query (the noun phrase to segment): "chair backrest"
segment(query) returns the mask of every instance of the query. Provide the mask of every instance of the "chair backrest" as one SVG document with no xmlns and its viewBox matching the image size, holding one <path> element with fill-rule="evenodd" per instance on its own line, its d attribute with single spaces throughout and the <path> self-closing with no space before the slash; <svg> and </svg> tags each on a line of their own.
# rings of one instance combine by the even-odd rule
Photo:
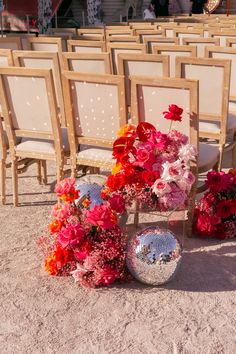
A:
<svg viewBox="0 0 236 354">
<path fill-rule="evenodd" d="M 113 74 L 117 74 L 118 70 L 118 54 L 125 53 L 134 53 L 132 54 L 139 53 L 146 53 L 146 46 L 143 44 L 137 44 L 117 43 L 107 43 L 107 49 L 110 54 L 111 61 L 113 72 Z"/>
<path fill-rule="evenodd" d="M 201 120 L 208 121 L 219 121 L 221 126 L 221 139 L 225 140 L 226 136 L 226 132 L 228 112 L 229 89 L 230 85 L 230 70 L 231 64 L 230 60 L 223 59 L 203 58 L 198 58 L 176 57 L 176 77 L 186 78 L 190 79 L 199 80 L 199 116 Z"/>
<path fill-rule="evenodd" d="M 169 77 L 169 57 L 164 55 L 144 54 L 118 54 L 118 75 L 125 75 L 126 98 L 126 102 L 129 107 L 131 103 L 131 101 L 130 76 L 134 76 L 157 77 Z"/>
<path fill-rule="evenodd" d="M 11 36 L 13 37 L 1 37 L 0 40 L 0 48 L 3 49 L 20 50 L 22 49 L 22 46 L 21 41 L 19 37 L 15 37 Z"/>
<path fill-rule="evenodd" d="M 177 24 L 173 24 L 164 22 L 164 23 L 159 24 L 158 29 L 164 30 L 165 36 L 168 37 L 172 38 L 174 35 L 174 30 L 178 28 L 178 25 Z"/>
<path fill-rule="evenodd" d="M 56 92 L 57 106 L 60 112 L 61 119 L 60 120 L 63 126 L 65 126 L 66 122 L 64 106 L 63 91 L 62 92 L 61 74 L 60 65 L 58 55 L 58 53 L 49 52 L 29 51 L 13 51 L 13 57 L 15 66 L 27 67 L 28 68 L 48 69 L 52 69 L 54 84 Z"/>
<path fill-rule="evenodd" d="M 66 113 L 67 117 L 70 146 L 72 159 L 76 156 L 78 144 L 85 145 L 89 145 L 101 147 L 111 147 L 120 126 L 126 123 L 126 113 L 125 94 L 124 77 L 120 76 L 107 75 L 83 74 L 70 71 L 63 71 L 63 79 Z"/>
<path fill-rule="evenodd" d="M 63 50 L 62 42 L 62 38 L 56 37 L 46 37 L 43 36 L 39 37 L 29 37 L 28 39 L 29 45 L 29 49 L 32 50 L 39 51 L 56 52 L 61 53 Z"/>
<path fill-rule="evenodd" d="M 30 49 L 29 46 L 28 38 L 31 37 L 35 38 L 36 36 L 35 34 L 31 33 L 19 33 L 17 36 L 18 37 L 20 38 L 21 44 L 21 48 L 13 48 L 11 49 L 21 50 L 19 49 L 28 50 Z M 16 35 L 15 33 L 7 33 L 6 36 L 9 37 L 13 37 L 11 36 L 15 37 Z"/>
<path fill-rule="evenodd" d="M 146 121 L 154 125 L 159 130 L 164 133 L 168 133 L 170 129 L 170 121 L 163 117 L 163 112 L 167 110 L 170 104 L 175 104 L 184 109 L 181 122 L 172 121 L 171 129 L 175 129 L 188 136 L 189 138 L 189 142 L 198 148 L 198 135 L 199 131 L 198 126 L 198 82 L 194 80 L 179 79 L 173 78 L 147 78 L 135 76 L 131 76 L 131 112 L 132 122 L 136 124 Z"/>
<path fill-rule="evenodd" d="M 0 67 L 4 67 L 13 66 L 14 64 L 13 65 L 12 50 L 10 49 L 0 49 Z"/>
<path fill-rule="evenodd" d="M 183 45 L 192 45 L 196 46 L 197 50 L 197 56 L 200 57 L 204 57 L 205 55 L 205 47 L 208 46 L 212 45 L 214 46 L 218 46 L 220 45 L 220 41 L 219 38 L 208 38 L 201 37 L 197 38 L 183 38 L 182 41 Z"/>
<path fill-rule="evenodd" d="M 140 42 L 143 43 L 145 39 L 150 39 L 159 37 L 163 37 L 165 34 L 163 30 L 136 30 L 135 32 L 140 38 Z"/>
<path fill-rule="evenodd" d="M 6 129 L 8 137 L 10 150 L 13 155 L 15 154 L 15 145 L 18 137 L 53 140 L 56 152 L 61 157 L 63 153 L 62 146 L 61 132 L 57 110 L 56 98 L 52 74 L 52 70 L 12 67 L 8 68 L 0 68 L 0 100 L 2 105 L 4 120 L 6 124 Z M 46 150 L 45 155 L 50 154 Z"/>
<path fill-rule="evenodd" d="M 106 41 L 109 42 L 118 43 L 122 42 L 129 43 L 140 43 L 140 39 L 139 36 L 110 36 L 106 38 Z"/>
<path fill-rule="evenodd" d="M 77 36 L 77 29 L 75 28 L 51 28 L 51 33 L 57 35 L 59 38 L 62 35 L 67 35 L 72 38 Z"/>
<path fill-rule="evenodd" d="M 157 37 L 153 38 L 144 38 L 144 44 L 146 44 L 147 48 L 147 52 L 149 53 L 153 53 L 153 46 L 156 45 L 160 44 L 172 45 L 178 45 L 179 43 L 179 38 L 175 37 L 176 38 L 164 37 Z"/>
<path fill-rule="evenodd" d="M 204 36 L 204 32 L 203 29 L 180 29 L 176 28 L 174 31 L 173 35 L 176 37 L 178 37 L 180 40 L 180 44 L 183 44 L 182 40 L 187 37 L 190 38 L 198 37 L 202 37 Z"/>
<path fill-rule="evenodd" d="M 205 56 L 208 58 L 226 59 L 231 60 L 231 69 L 230 90 L 230 101 L 236 101 L 236 48 L 235 48 L 215 46 L 213 47 L 206 47 L 205 50 Z"/>
<path fill-rule="evenodd" d="M 88 53 L 98 53 L 105 52 L 106 50 L 106 43 L 103 41 L 95 41 L 75 40 L 68 40 L 67 42 L 68 50 L 69 52 Z"/>
<path fill-rule="evenodd" d="M 93 36 L 91 37 L 99 35 L 103 37 L 104 37 L 105 33 L 104 28 L 100 28 L 102 27 L 98 28 L 83 28 L 77 29 L 77 35 L 80 36 L 87 36 L 85 37 Z"/>
<path fill-rule="evenodd" d="M 236 38 L 226 38 L 226 47 L 236 47 Z"/>
<path fill-rule="evenodd" d="M 109 53 L 83 53 L 67 52 L 69 53 L 64 53 L 62 54 L 63 62 L 63 69 L 65 70 L 76 71 L 85 73 L 104 74 L 110 74 L 112 73 L 111 66 L 110 57 Z"/>
<path fill-rule="evenodd" d="M 225 30 L 223 31 L 209 30 L 208 35 L 209 33 L 209 37 L 218 38 L 220 39 L 220 45 L 222 46 L 226 46 L 226 42 L 227 38 L 236 38 L 236 31 L 234 30 Z"/>
<path fill-rule="evenodd" d="M 126 29 L 120 28 L 122 29 L 107 29 L 105 30 L 106 38 L 110 37 L 110 36 L 114 37 L 119 36 L 117 37 L 126 36 L 133 36 L 135 34 L 133 29 Z"/>
<path fill-rule="evenodd" d="M 177 56 L 187 56 L 196 57 L 197 52 L 197 48 L 195 46 L 181 45 L 153 45 L 153 53 L 155 54 L 168 55 L 170 59 L 169 63 L 170 67 L 170 75 L 171 77 L 175 77 L 175 60 Z"/>
</svg>

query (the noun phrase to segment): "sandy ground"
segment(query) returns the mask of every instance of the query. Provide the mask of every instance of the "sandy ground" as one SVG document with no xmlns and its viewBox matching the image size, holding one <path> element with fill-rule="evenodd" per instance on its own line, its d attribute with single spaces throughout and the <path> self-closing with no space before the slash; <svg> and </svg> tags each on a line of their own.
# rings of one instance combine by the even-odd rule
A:
<svg viewBox="0 0 236 354">
<path fill-rule="evenodd" d="M 11 202 L 10 178 L 8 178 L 8 190 L 7 205 L 0 208 L 1 246 L 0 271 L 1 296 L 0 319 L 0 354 L 18 353 L 29 354 L 35 353 L 80 354 L 98 353 L 103 354 L 129 354 L 133 353 L 152 354 L 184 353 L 189 354 L 201 353 L 208 354 L 224 353 L 231 354 L 236 353 L 236 299 L 235 295 L 236 285 L 236 255 L 235 240 L 224 241 L 185 239 L 183 261 L 179 272 L 172 282 L 162 287 L 145 286 L 135 281 L 105 289 L 85 290 L 74 283 L 73 278 L 56 278 L 48 276 L 42 268 L 42 257 L 35 242 L 47 224 L 50 207 L 55 201 L 53 190 L 55 181 L 53 164 L 49 168 L 49 185 L 40 187 L 35 177 L 36 172 L 33 166 L 20 179 L 20 207 L 13 208 Z"/>
</svg>

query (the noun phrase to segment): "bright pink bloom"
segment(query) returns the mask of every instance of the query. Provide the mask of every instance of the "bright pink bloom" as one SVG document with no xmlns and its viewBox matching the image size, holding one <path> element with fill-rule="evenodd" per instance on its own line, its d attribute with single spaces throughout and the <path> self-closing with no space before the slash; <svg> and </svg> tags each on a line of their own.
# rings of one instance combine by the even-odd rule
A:
<svg viewBox="0 0 236 354">
<path fill-rule="evenodd" d="M 86 214 L 87 222 L 95 226 L 97 226 L 104 230 L 113 228 L 116 223 L 117 223 L 117 219 L 112 210 L 108 205 L 103 204 L 101 205 L 95 205 L 93 209 L 86 211 Z"/>
<path fill-rule="evenodd" d="M 164 194 L 159 200 L 161 204 L 163 204 L 166 209 L 170 209 L 170 210 L 178 208 L 184 206 L 185 200 L 186 202 L 187 195 L 185 191 L 181 190 L 178 186 L 173 183 L 171 185 L 171 192 L 169 193 Z"/>
<path fill-rule="evenodd" d="M 75 245 L 82 241 L 85 234 L 85 231 L 83 227 L 79 224 L 74 225 L 70 224 L 67 224 L 66 227 L 62 228 L 57 237 L 58 242 L 64 247 L 66 247 L 69 245 Z"/>
<path fill-rule="evenodd" d="M 123 213 L 125 210 L 125 202 L 124 198 L 120 195 L 119 194 L 115 194 L 110 198 L 109 203 L 112 209 L 118 213 Z"/>
<path fill-rule="evenodd" d="M 70 216 L 73 214 L 73 210 L 70 205 L 71 204 L 66 203 L 62 204 L 63 203 L 58 203 L 54 205 L 52 209 L 51 214 L 55 219 L 62 221 L 66 220 Z"/>
<path fill-rule="evenodd" d="M 233 179 L 231 175 L 224 172 L 223 171 L 219 172 L 214 171 L 210 171 L 207 175 L 207 179 L 206 183 L 211 191 L 216 193 L 224 191 L 228 189 L 232 186 L 233 182 Z"/>
<path fill-rule="evenodd" d="M 99 285 L 109 285 L 113 283 L 114 281 L 120 277 L 120 272 L 116 269 L 114 269 L 108 265 L 107 265 L 100 269 L 96 269 L 95 273 L 94 274 L 96 280 L 96 284 Z"/>
</svg>

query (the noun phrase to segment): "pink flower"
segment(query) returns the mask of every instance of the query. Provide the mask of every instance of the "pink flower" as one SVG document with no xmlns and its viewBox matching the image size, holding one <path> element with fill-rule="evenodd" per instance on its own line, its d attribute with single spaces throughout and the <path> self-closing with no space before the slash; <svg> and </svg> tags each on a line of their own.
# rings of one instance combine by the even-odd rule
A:
<svg viewBox="0 0 236 354">
<path fill-rule="evenodd" d="M 187 197 L 187 194 L 176 185 L 173 182 L 171 185 L 171 192 L 169 193 L 164 194 L 159 200 L 161 204 L 163 204 L 166 209 L 175 209 L 184 206 L 185 201 Z"/>
<path fill-rule="evenodd" d="M 173 141 L 179 145 L 185 144 L 183 145 L 187 144 L 188 140 L 188 137 L 185 135 L 176 130 L 172 130 L 168 133 L 168 137 L 172 140 L 170 141 Z"/>
<path fill-rule="evenodd" d="M 184 171 L 182 162 L 179 160 L 176 161 L 172 163 L 166 161 L 163 165 L 163 171 L 161 177 L 163 179 L 170 182 L 171 181 L 176 181 L 180 179 L 183 175 Z"/>
<path fill-rule="evenodd" d="M 158 198 L 166 194 L 167 193 L 171 192 L 171 188 L 168 183 L 164 180 L 160 179 L 157 179 L 154 183 L 152 187 L 153 194 L 154 192 Z"/>
<path fill-rule="evenodd" d="M 66 247 L 69 245 L 74 245 L 79 244 L 80 241 L 82 241 L 85 234 L 85 231 L 83 227 L 79 224 L 74 225 L 70 224 L 67 224 L 66 227 L 62 228 L 57 237 L 58 242 L 64 247 Z"/>
<path fill-rule="evenodd" d="M 120 195 L 118 194 L 114 194 L 109 201 L 109 203 L 111 207 L 111 209 L 112 209 L 118 213 L 123 213 L 125 210 L 125 202 L 124 198 Z"/>
<path fill-rule="evenodd" d="M 117 269 L 113 269 L 111 266 L 107 265 L 102 268 L 98 269 L 97 268 L 94 274 L 96 283 L 96 285 L 109 285 L 113 283 L 114 281 L 120 277 L 120 273 Z"/>
<path fill-rule="evenodd" d="M 181 116 L 183 112 L 183 109 L 174 104 L 170 104 L 168 108 L 168 111 L 163 112 L 164 118 L 168 119 L 169 120 L 176 121 L 180 121 L 182 120 L 182 116 Z"/>
<path fill-rule="evenodd" d="M 177 184 L 181 189 L 186 191 L 189 192 L 192 186 L 195 181 L 195 177 L 191 171 L 187 170 L 185 170 L 183 175 L 180 179 L 176 181 Z"/>
<path fill-rule="evenodd" d="M 55 191 L 58 197 L 64 201 L 67 202 L 71 202 L 71 203 L 78 198 L 79 192 L 79 190 L 76 190 L 75 187 L 75 179 L 73 178 L 67 178 L 61 181 L 56 184 Z"/>
<path fill-rule="evenodd" d="M 54 205 L 52 209 L 51 214 L 56 220 L 65 221 L 63 220 L 69 219 L 67 218 L 73 214 L 73 210 L 70 205 L 71 204 L 66 203 L 62 204 L 63 203 L 58 203 Z"/>
<path fill-rule="evenodd" d="M 87 222 L 95 226 L 97 226 L 104 230 L 113 228 L 116 223 L 117 223 L 117 219 L 111 208 L 107 205 L 104 204 L 100 205 L 95 205 L 93 209 L 90 210 L 85 213 L 87 220 Z"/>
<path fill-rule="evenodd" d="M 74 251 L 74 255 L 77 260 L 81 262 L 82 261 L 83 261 L 88 257 L 92 250 L 93 249 L 92 244 L 92 243 L 87 240 L 80 242 L 78 249 L 75 249 Z"/>
<path fill-rule="evenodd" d="M 179 150 L 179 158 L 185 162 L 195 161 L 194 160 L 196 159 L 197 151 L 195 146 L 188 144 L 186 145 L 182 145 Z"/>
</svg>

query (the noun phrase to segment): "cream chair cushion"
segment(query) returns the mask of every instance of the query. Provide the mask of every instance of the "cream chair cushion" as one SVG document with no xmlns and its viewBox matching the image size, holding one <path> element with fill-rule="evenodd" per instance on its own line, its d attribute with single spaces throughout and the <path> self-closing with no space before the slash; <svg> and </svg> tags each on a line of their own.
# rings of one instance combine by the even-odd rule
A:
<svg viewBox="0 0 236 354">
<path fill-rule="evenodd" d="M 201 170 L 205 171 L 209 168 L 207 167 L 210 166 L 209 169 L 216 164 L 219 158 L 219 150 L 218 146 L 214 146 L 206 143 L 199 143 L 199 151 L 198 162 L 199 172 L 201 172 Z"/>
<path fill-rule="evenodd" d="M 115 164 L 115 160 L 113 159 L 112 158 L 112 151 L 111 149 L 101 148 L 92 147 L 90 148 L 81 147 L 81 150 L 77 153 L 77 157 L 78 161 L 81 160 L 93 161 L 97 163 L 97 162 L 101 161 L 101 165 L 106 165 L 106 164 L 110 166 Z"/>
<path fill-rule="evenodd" d="M 199 121 L 199 130 L 200 132 L 204 132 L 211 133 L 220 134 L 220 122 L 212 121 L 213 122 L 205 121 Z M 230 113 L 228 114 L 227 127 L 227 132 L 234 131 L 236 130 L 236 115 L 232 113 Z"/>
</svg>

